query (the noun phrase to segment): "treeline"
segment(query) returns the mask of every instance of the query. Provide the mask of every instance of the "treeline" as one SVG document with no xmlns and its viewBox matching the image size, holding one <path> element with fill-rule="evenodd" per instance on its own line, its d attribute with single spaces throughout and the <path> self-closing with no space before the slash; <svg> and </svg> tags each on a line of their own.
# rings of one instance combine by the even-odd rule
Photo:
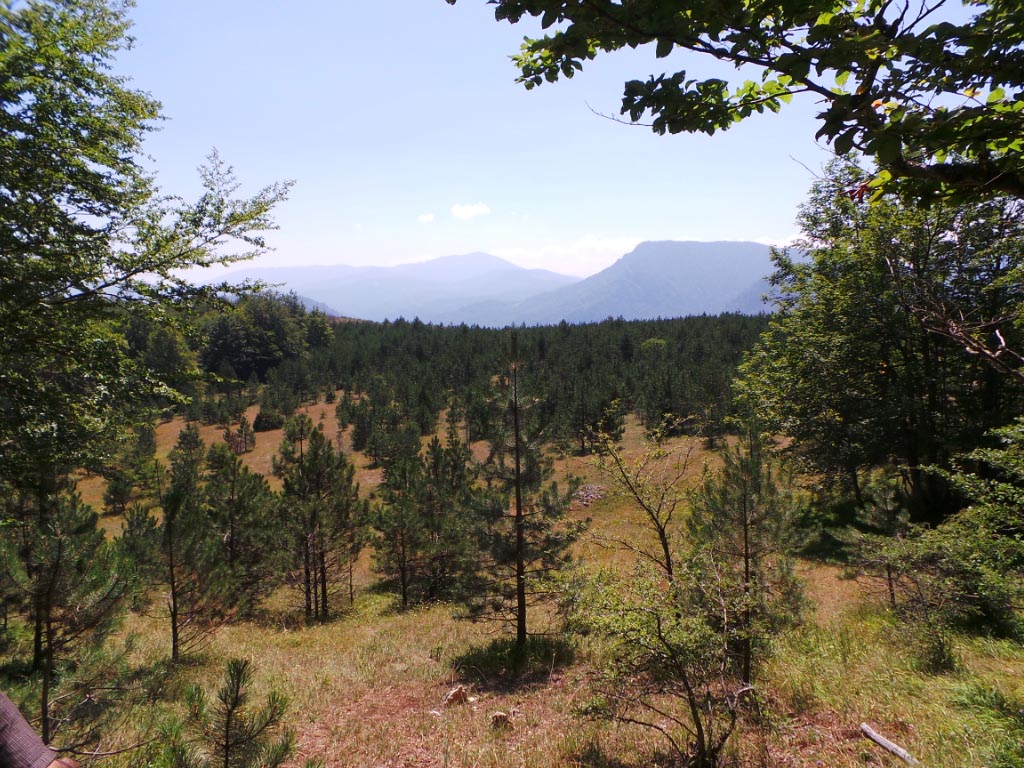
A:
<svg viewBox="0 0 1024 768">
<path fill-rule="evenodd" d="M 742 355 L 765 326 L 765 318 L 739 315 L 506 330 L 436 326 L 402 320 L 392 323 L 341 322 L 304 309 L 295 296 L 256 293 L 227 306 L 200 305 L 191 319 L 192 334 L 156 315 L 114 315 L 106 328 L 123 335 L 128 360 L 170 385 L 139 397 L 120 418 L 135 424 L 130 437 L 94 446 L 87 468 L 105 477 L 104 511 L 123 520 L 121 535 L 108 540 L 75 488 L 76 464 L 45 456 L 35 471 L 4 481 L 4 570 L 0 594 L 13 620 L 4 624 L 0 637 L 37 680 L 44 739 L 65 723 L 83 722 L 54 692 L 65 689 L 67 671 L 89 665 L 126 609 L 160 617 L 167 629 L 167 653 L 173 662 L 199 652 L 212 631 L 225 622 L 258 616 L 267 597 L 285 585 L 291 588 L 290 612 L 307 621 L 326 621 L 354 599 L 352 568 L 364 547 L 373 546 L 375 573 L 398 593 L 402 606 L 439 599 L 460 604 L 467 616 L 498 619 L 516 628 L 516 643 L 526 644 L 528 607 L 555 594 L 548 579 L 559 571 L 583 525 L 565 518 L 575 485 L 552 481 L 551 450 L 607 451 L 618 437 L 624 415 L 635 412 L 652 433 L 664 437 L 688 416 L 699 415 L 707 437 L 719 433 L 731 411 L 731 379 Z M 353 464 L 341 451 L 341 432 L 349 428 L 352 446 L 384 470 L 374 506 L 360 496 Z M 272 464 L 279 491 L 242 461 L 265 431 L 284 428 Z M 153 416 L 183 416 L 185 423 L 166 462 L 157 457 Z M 338 431 L 299 412 L 300 405 L 326 401 L 334 405 Z M 223 425 L 223 441 L 208 445 L 199 437 L 198 421 Z M 485 458 L 473 460 L 468 444 L 484 442 Z M 254 403 L 260 407 L 252 424 L 244 413 Z"/>
<path fill-rule="evenodd" d="M 296 296 L 262 295 L 243 298 L 230 312 L 210 316 L 192 355 L 215 384 L 206 392 L 193 388 L 193 402 L 184 409 L 188 417 L 213 423 L 236 420 L 240 410 L 258 399 L 262 407 L 257 430 L 277 428 L 302 403 L 343 390 L 348 397 L 339 415 L 344 423 L 356 423 L 357 449 L 373 446 L 376 438 L 405 424 L 414 424 L 422 436 L 434 433 L 441 412 L 453 408 L 467 425 L 467 440 L 476 440 L 487 431 L 485 400 L 509 343 L 509 331 L 467 326 L 439 326 L 401 319 L 386 323 L 336 322 L 317 311 L 306 312 Z M 553 442 L 584 454 L 593 449 L 595 434 L 615 430 L 625 414 L 634 413 L 652 430 L 697 414 L 707 435 L 720 434 L 732 412 L 731 379 L 742 355 L 765 328 L 766 318 L 728 314 L 719 316 L 646 321 L 608 320 L 597 324 L 516 329 L 524 376 L 530 380 Z M 179 361 L 184 342 L 170 340 L 159 330 L 140 354 Z M 178 353 L 153 355 L 153 347 L 177 343 Z"/>
</svg>

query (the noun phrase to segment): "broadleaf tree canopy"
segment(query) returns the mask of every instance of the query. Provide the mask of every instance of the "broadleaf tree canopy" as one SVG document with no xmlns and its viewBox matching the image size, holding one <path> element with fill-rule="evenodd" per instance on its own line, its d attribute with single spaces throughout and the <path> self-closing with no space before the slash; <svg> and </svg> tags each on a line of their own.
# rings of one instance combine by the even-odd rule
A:
<svg viewBox="0 0 1024 768">
<path fill-rule="evenodd" d="M 238 197 L 232 173 L 215 154 L 200 172 L 205 193 L 194 203 L 159 196 L 153 180 L 141 163 L 143 139 L 159 117 L 159 104 L 111 70 L 117 55 L 129 45 L 127 3 L 121 0 L 57 0 L 23 3 L 0 0 L 0 329 L 0 481 L 29 482 L 47 467 L 89 466 L 124 423 L 133 405 L 145 402 L 147 396 L 167 389 L 158 372 L 130 355 L 119 324 L 140 316 L 166 321 L 187 319 L 191 307 L 217 299 L 228 286 L 195 286 L 182 276 L 182 270 L 230 262 L 264 251 L 263 232 L 274 227 L 270 210 L 286 196 L 288 184 L 270 185 L 248 199 Z"/>
<path fill-rule="evenodd" d="M 841 155 L 856 150 L 874 158 L 879 169 L 873 187 L 902 190 L 920 198 L 977 196 L 992 193 L 1024 196 L 1024 17 L 1024 4 L 1007 0 L 855 0 L 492 0 L 496 18 L 514 23 L 526 16 L 538 17 L 548 33 L 539 39 L 526 39 L 515 60 L 526 88 L 572 76 L 601 53 L 651 44 L 656 56 L 678 65 L 681 50 L 736 66 L 739 76 L 730 80 L 677 70 L 625 83 L 621 112 L 635 123 L 649 118 L 656 133 L 702 132 L 713 135 L 758 112 L 779 111 L 795 94 L 808 93 L 820 103 L 818 138 L 826 140 Z"/>
</svg>

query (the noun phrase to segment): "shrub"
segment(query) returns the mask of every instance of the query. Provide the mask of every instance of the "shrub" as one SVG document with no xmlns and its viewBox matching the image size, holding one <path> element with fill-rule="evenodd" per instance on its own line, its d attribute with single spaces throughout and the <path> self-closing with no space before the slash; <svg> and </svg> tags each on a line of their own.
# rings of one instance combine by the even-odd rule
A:
<svg viewBox="0 0 1024 768">
<path fill-rule="evenodd" d="M 253 422 L 253 430 L 256 432 L 264 432 L 283 428 L 286 418 L 282 412 L 273 408 L 261 407 L 260 411 L 256 415 Z"/>
</svg>

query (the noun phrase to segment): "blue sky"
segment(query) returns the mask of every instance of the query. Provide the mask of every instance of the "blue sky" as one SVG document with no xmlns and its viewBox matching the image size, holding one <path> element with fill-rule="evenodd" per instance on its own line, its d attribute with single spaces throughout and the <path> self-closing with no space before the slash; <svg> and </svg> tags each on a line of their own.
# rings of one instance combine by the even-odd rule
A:
<svg viewBox="0 0 1024 768">
<path fill-rule="evenodd" d="M 778 115 L 761 115 L 717 136 L 656 136 L 647 128 L 624 125 L 594 114 L 617 115 L 623 81 L 685 66 L 694 76 L 710 73 L 708 61 L 654 58 L 652 49 L 600 57 L 575 78 L 528 92 L 515 82 L 516 71 L 509 59 L 525 35 L 538 35 L 536 23 L 498 24 L 485 0 L 461 0 L 454 8 L 441 0 L 308 0 L 292 3 L 264 0 L 141 0 L 133 11 L 135 47 L 121 56 L 118 68 L 162 102 L 166 119 L 145 145 L 165 192 L 189 195 L 197 190 L 195 169 L 214 146 L 235 169 L 246 191 L 275 180 L 294 179 L 293 193 L 276 215 L 281 228 L 267 238 L 276 249 L 259 264 L 392 264 L 483 250 L 519 264 L 583 276 L 601 270 L 643 240 L 663 239 L 788 241 L 795 235 L 795 211 L 829 154 L 813 140 L 815 103 L 798 101 Z"/>
</svg>

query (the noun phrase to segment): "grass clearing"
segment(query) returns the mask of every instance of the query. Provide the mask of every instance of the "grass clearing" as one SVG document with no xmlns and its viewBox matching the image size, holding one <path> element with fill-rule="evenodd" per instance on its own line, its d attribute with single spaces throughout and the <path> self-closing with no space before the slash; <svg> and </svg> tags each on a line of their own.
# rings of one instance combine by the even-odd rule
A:
<svg viewBox="0 0 1024 768">
<path fill-rule="evenodd" d="M 657 735 L 635 728 L 583 719 L 574 714 L 589 699 L 589 681 L 605 659 L 597 639 L 551 637 L 535 642 L 524 662 L 511 658 L 506 634 L 496 625 L 455 620 L 451 606 L 437 604 L 401 612 L 394 597 L 375 589 L 370 555 L 365 552 L 356 569 L 357 601 L 329 623 L 309 626 L 302 622 L 295 593 L 281 589 L 256 621 L 223 626 L 212 637 L 202 656 L 165 677 L 161 699 L 137 715 L 140 727 L 182 707 L 186 685 L 196 682 L 215 690 L 231 656 L 254 662 L 257 700 L 274 687 L 291 700 L 287 721 L 296 730 L 297 752 L 290 765 L 318 758 L 327 766 L 549 768 L 564 766 L 611 768 L 669 765 Z M 769 708 L 764 718 L 742 721 L 733 742 L 733 755 L 745 766 L 814 767 L 895 766 L 903 763 L 863 738 L 858 725 L 866 722 L 932 768 L 1005 768 L 1022 765 L 1024 751 L 1024 646 L 1006 639 L 951 637 L 956 669 L 939 675 L 926 672 L 919 657 L 929 638 L 896 623 L 870 586 L 847 578 L 834 566 L 803 560 L 799 569 L 808 602 L 803 624 L 774 641 L 774 654 L 761 668 L 757 685 Z M 575 556 L 586 567 L 610 567 L 627 573 L 634 557 L 609 543 L 612 538 L 643 542 L 642 516 L 589 457 L 567 455 L 556 458 L 557 476 L 572 474 L 601 491 L 585 505 L 576 502 L 571 515 L 592 520 L 590 532 L 576 545 Z M 168 656 L 168 629 L 161 620 L 131 614 L 119 634 L 136 638 L 131 662 L 141 669 L 160 669 Z M 244 456 L 247 465 L 268 475 L 282 433 L 258 433 L 256 450 Z M 341 442 L 358 469 L 362 495 L 370 496 L 381 478 L 362 456 L 348 452 L 347 434 Z M 624 431 L 623 452 L 632 458 L 643 449 L 643 428 L 631 420 Z M 166 458 L 182 425 L 172 421 L 158 427 L 158 455 Z M 322 403 L 304 410 L 317 422 L 323 415 L 328 433 L 336 432 L 332 407 Z M 695 483 L 714 456 L 699 449 L 685 479 Z M 445 708 L 444 696 L 456 684 L 468 685 L 470 702 Z M 102 498 L 102 480 L 86 477 L 79 486 L 88 499 Z M 512 728 L 491 728 L 494 712 L 511 714 Z M 135 733 L 110 734 L 108 748 L 132 742 Z M 200 433 L 209 443 L 221 439 L 221 428 L 207 425 Z M 9 658 L 25 651 L 26 635 L 8 648 Z M 132 757 L 120 757 L 107 764 L 134 765 Z M 107 517 L 104 522 L 113 533 L 120 523 Z"/>
</svg>

